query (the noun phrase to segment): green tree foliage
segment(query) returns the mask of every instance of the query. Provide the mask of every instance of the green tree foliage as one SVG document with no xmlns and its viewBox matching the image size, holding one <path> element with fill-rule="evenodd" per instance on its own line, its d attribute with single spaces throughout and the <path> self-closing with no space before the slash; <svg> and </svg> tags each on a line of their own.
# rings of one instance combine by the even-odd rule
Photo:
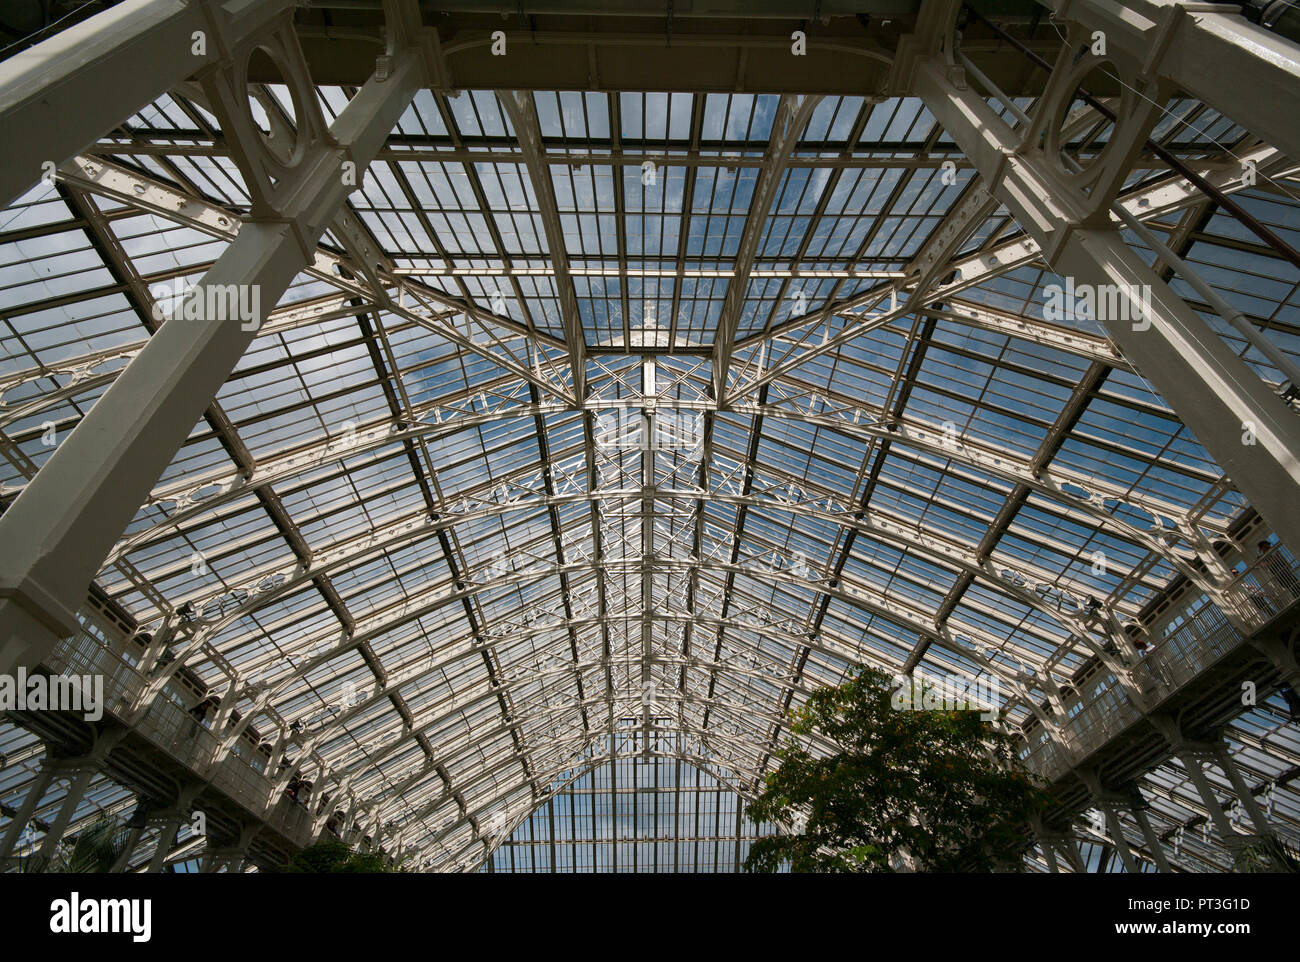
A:
<svg viewBox="0 0 1300 962">
<path fill-rule="evenodd" d="M 78 835 L 65 857 L 66 871 L 80 873 L 108 873 L 125 850 L 129 831 L 110 816 L 101 816 Z"/>
<path fill-rule="evenodd" d="M 48 859 L 35 855 L 20 857 L 18 861 L 19 872 L 72 874 L 109 873 L 125 850 L 128 830 L 111 816 L 101 815 L 74 837 L 61 839 L 53 857 Z"/>
<path fill-rule="evenodd" d="M 389 873 L 403 871 L 390 864 L 386 857 L 378 853 L 355 853 L 342 841 L 326 840 L 314 844 L 297 853 L 289 862 L 284 871 L 290 873 L 327 874 Z"/>
<path fill-rule="evenodd" d="M 993 728 L 977 711 L 901 710 L 892 706 L 893 679 L 881 672 L 866 668 L 844 685 L 817 690 L 792 718 L 791 731 L 796 736 L 819 736 L 839 747 L 833 755 L 818 758 L 793 741 L 778 753 L 779 765 L 766 779 L 765 789 L 747 810 L 751 820 L 775 822 L 789 833 L 756 840 L 744 864 L 748 872 L 771 872 L 787 863 L 796 872 L 886 872 L 910 858 L 914 870 L 980 872 L 1017 868 L 1029 835 L 1028 814 L 1047 803 L 1047 795 L 1032 783 L 1015 756 L 1016 738 Z"/>
<path fill-rule="evenodd" d="M 1233 871 L 1240 873 L 1278 873 L 1291 874 L 1300 873 L 1300 854 L 1294 847 L 1275 837 L 1265 837 L 1249 844 L 1242 849 L 1234 863 Z"/>
</svg>

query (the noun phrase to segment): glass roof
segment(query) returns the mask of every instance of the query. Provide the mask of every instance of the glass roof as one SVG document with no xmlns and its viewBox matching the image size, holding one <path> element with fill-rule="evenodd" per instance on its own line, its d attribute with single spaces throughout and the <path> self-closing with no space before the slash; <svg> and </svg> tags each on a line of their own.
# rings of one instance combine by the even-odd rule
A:
<svg viewBox="0 0 1300 962">
<path fill-rule="evenodd" d="M 755 831 L 741 813 L 809 690 L 841 681 L 857 666 L 1004 678 L 1007 723 L 1029 728 L 1047 671 L 1069 678 L 1096 660 L 1075 615 L 1091 595 L 1114 626 L 1143 619 L 1196 558 L 1188 531 L 1223 539 L 1251 510 L 1171 409 L 1111 346 L 1097 321 L 1047 321 L 1045 287 L 1062 281 L 1034 254 L 980 273 L 969 265 L 1024 241 L 1006 209 L 997 209 L 970 234 L 950 296 L 920 312 L 875 325 L 865 295 L 898 280 L 973 186 L 972 169 L 917 98 L 822 97 L 781 170 L 769 169 L 781 97 L 753 94 L 543 92 L 531 93 L 561 234 L 554 239 L 509 111 L 493 91 L 420 91 L 350 201 L 350 211 L 383 253 L 385 298 L 358 292 L 338 230 L 326 234 L 316 269 L 299 275 L 133 521 L 96 583 L 120 628 L 87 613 L 87 630 L 138 660 L 131 638 L 179 615 L 204 630 L 185 660 L 186 692 L 232 693 L 248 723 L 237 750 L 263 766 L 279 731 L 291 731 L 301 772 L 362 803 L 424 867 L 527 871 L 738 866 Z M 92 147 L 89 156 L 144 195 L 195 199 L 226 227 L 95 189 L 96 178 L 38 186 L 0 214 L 0 485 L 7 504 L 159 326 L 154 307 L 197 280 L 227 246 L 251 199 L 214 116 L 195 91 L 162 96 Z M 1245 237 L 1236 221 L 1197 196 L 1146 221 L 1287 353 L 1300 351 L 1300 274 Z M 1272 786 L 1274 819 L 1300 834 L 1296 733 L 1278 696 L 1234 722 L 1229 739 L 1247 778 Z M 1226 857 L 1196 833 L 1205 818 L 1178 762 L 1169 761 L 1145 780 L 1157 832 L 1177 831 L 1188 867 L 1211 867 Z M 1154 136 L 1181 158 L 1214 158 L 1252 143 L 1246 132 L 1199 102 L 1174 101 Z M 1235 200 L 1293 245 L 1300 245 L 1300 202 L 1293 176 L 1235 192 Z M 37 739 L 8 722 L 0 724 L 0 801 L 15 809 L 43 756 Z M 586 398 L 569 402 L 562 285 L 572 284 L 585 350 Z M 735 324 L 730 407 L 715 404 L 714 344 Z M 99 777 L 77 815 L 129 809 L 131 792 Z M 1283 376 L 1206 308 L 1214 327 L 1271 384 Z M 1139 164 L 1126 188 L 1131 196 L 1179 181 L 1157 163 Z M 332 120 L 355 90 L 320 86 L 320 108 Z M 291 109 L 286 90 L 262 89 L 261 119 Z M 770 213 L 755 227 L 748 216 L 765 178 L 773 180 Z M 47 820 L 61 797 L 57 782 L 36 816 Z M 551 242 L 564 244 L 568 271 L 557 270 Z"/>
<path fill-rule="evenodd" d="M 735 873 L 740 871 L 754 839 L 779 831 L 773 823 L 755 824 L 746 817 L 744 800 L 720 778 L 679 758 L 642 754 L 635 733 L 614 735 L 616 759 L 586 770 L 510 831 L 480 870 L 497 873 L 567 872 L 664 872 Z M 656 737 L 676 741 L 676 734 L 662 733 Z"/>
</svg>

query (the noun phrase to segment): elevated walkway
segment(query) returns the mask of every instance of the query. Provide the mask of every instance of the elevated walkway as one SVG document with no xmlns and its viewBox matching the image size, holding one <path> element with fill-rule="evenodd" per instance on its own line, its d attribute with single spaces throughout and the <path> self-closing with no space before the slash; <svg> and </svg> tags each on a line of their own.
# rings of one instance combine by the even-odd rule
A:
<svg viewBox="0 0 1300 962">
<path fill-rule="evenodd" d="M 1135 692 L 1104 669 L 1095 670 L 1075 681 L 1076 695 L 1067 706 L 1070 715 L 1053 737 L 1039 724 L 1029 734 L 1032 743 L 1020 754 L 1029 770 L 1040 777 L 1063 806 L 1063 815 L 1076 815 L 1096 804 L 1080 772 L 1095 772 L 1102 784 L 1117 786 L 1132 782 L 1175 755 L 1174 749 L 1152 717 L 1170 720 L 1181 731 L 1198 737 L 1216 732 L 1248 709 L 1247 692 L 1259 703 L 1287 683 L 1286 670 L 1265 651 L 1270 648 L 1294 666 L 1294 633 L 1300 618 L 1300 564 L 1280 545 L 1274 558 L 1257 561 L 1242 572 L 1224 594 L 1224 606 L 1206 603 L 1177 616 L 1165 637 L 1153 643 L 1132 671 Z"/>
<path fill-rule="evenodd" d="M 1286 565 L 1257 563 L 1243 572 L 1225 594 L 1226 606 L 1207 604 L 1179 616 L 1164 638 L 1153 644 L 1132 671 L 1133 692 L 1102 668 L 1077 679 L 1069 716 L 1052 739 L 1040 725 L 1028 735 L 1035 742 L 1021 753 L 1027 767 L 1045 781 L 1062 806 L 1060 816 L 1074 816 L 1096 804 L 1081 772 L 1095 772 L 1103 784 L 1122 786 L 1170 759 L 1175 750 L 1150 718 L 1157 715 L 1171 719 L 1185 732 L 1213 732 L 1243 712 L 1243 682 L 1251 682 L 1260 701 L 1285 682 L 1283 673 L 1261 648 L 1273 643 L 1294 655 L 1291 638 L 1300 619 L 1300 565 L 1280 547 Z M 157 808 L 174 807 L 177 797 L 194 798 L 187 806 L 206 815 L 213 848 L 224 847 L 253 830 L 247 858 L 264 869 L 273 869 L 315 838 L 321 801 L 313 796 L 308 807 L 279 790 L 277 774 L 265 770 L 269 760 L 242 737 L 223 752 L 220 738 L 190 715 L 180 694 L 168 688 L 147 707 L 140 705 L 149 681 L 127 657 L 85 631 L 58 644 L 37 671 L 104 677 L 104 715 L 93 727 L 79 713 L 47 711 L 9 712 L 14 719 L 43 739 L 55 755 L 73 760 L 91 753 L 96 737 L 116 730 L 122 738 L 108 753 L 101 771 Z"/>
<path fill-rule="evenodd" d="M 9 716 L 44 740 L 51 754 L 73 760 L 90 754 L 96 739 L 116 730 L 122 737 L 107 754 L 101 766 L 104 774 L 132 791 L 147 805 L 159 809 L 175 808 L 177 798 L 188 798 L 185 822 L 193 810 L 205 813 L 211 848 L 225 847 L 253 831 L 246 858 L 263 869 L 277 869 L 295 852 L 313 841 L 313 811 L 278 788 L 276 774 L 265 771 L 267 761 L 243 738 L 223 752 L 220 738 L 189 714 L 180 697 L 168 688 L 147 707 L 139 706 L 149 681 L 125 658 L 85 631 L 60 643 L 33 673 L 101 675 L 104 681 L 104 712 L 94 727 L 80 713 L 63 711 L 10 711 Z"/>
</svg>

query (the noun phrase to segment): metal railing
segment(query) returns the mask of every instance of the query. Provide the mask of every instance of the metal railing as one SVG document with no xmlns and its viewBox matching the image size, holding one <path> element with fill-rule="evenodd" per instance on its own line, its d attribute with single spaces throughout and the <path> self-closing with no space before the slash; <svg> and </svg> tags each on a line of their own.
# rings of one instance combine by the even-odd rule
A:
<svg viewBox="0 0 1300 962">
<path fill-rule="evenodd" d="M 1253 631 L 1257 631 L 1300 600 L 1300 566 L 1289 550 L 1278 543 L 1241 572 L 1225 592 L 1227 602 L 1233 613 Z"/>
<path fill-rule="evenodd" d="M 202 723 L 182 707 L 174 702 L 163 692 L 156 697 L 145 712 L 135 720 L 135 732 L 144 736 L 179 762 L 197 771 L 206 772 L 216 757 L 221 742 Z"/>
<path fill-rule="evenodd" d="M 146 681 L 132 666 L 89 634 L 81 632 L 71 638 L 61 640 L 44 660 L 45 666 L 54 672 L 73 675 L 101 675 L 104 679 L 105 711 L 120 717 L 125 716 L 144 692 Z"/>
<path fill-rule="evenodd" d="M 313 817 L 309 809 L 283 794 L 276 796 L 275 781 L 250 760 L 231 750 L 219 759 L 221 740 L 164 691 L 135 719 L 131 712 L 147 689 L 149 681 L 126 660 L 86 632 L 60 642 L 45 660 L 46 668 L 68 674 L 104 676 L 104 709 L 207 782 L 262 817 L 268 825 L 299 844 L 310 843 Z M 1194 678 L 1247 640 L 1221 608 L 1210 605 L 1192 614 L 1147 652 L 1131 671 L 1147 711 L 1158 706 Z M 1141 718 L 1144 713 L 1113 675 L 1104 677 L 1060 729 L 1059 736 L 1025 748 L 1020 755 L 1030 770 L 1051 781 Z M 1300 566 L 1288 550 L 1278 544 L 1242 571 L 1225 592 L 1226 606 L 1238 622 L 1254 632 L 1300 601 Z"/>
<path fill-rule="evenodd" d="M 1030 771 L 1052 781 L 1174 695 L 1177 691 L 1247 641 L 1247 637 L 1221 607 L 1209 605 L 1185 616 L 1182 622 L 1148 650 L 1130 672 L 1146 708 L 1136 704 L 1114 675 L 1092 676 L 1080 682 L 1082 704 L 1060 728 L 1059 735 L 1023 749 L 1020 756 Z M 1224 594 L 1231 614 L 1253 634 L 1300 600 L 1300 567 L 1288 550 L 1278 544 L 1240 573 Z"/>
<path fill-rule="evenodd" d="M 1187 618 L 1158 644 L 1133 668 L 1132 675 L 1148 704 L 1158 705 L 1208 668 L 1245 642 L 1245 637 L 1228 619 L 1222 610 L 1214 606 L 1207 606 Z"/>
<path fill-rule="evenodd" d="M 104 679 L 104 710 L 203 780 L 258 815 L 268 826 L 301 846 L 311 843 L 313 816 L 308 809 L 282 794 L 277 799 L 275 781 L 248 759 L 231 750 L 218 760 L 222 740 L 163 690 L 141 715 L 133 711 L 148 686 L 148 680 L 133 665 L 85 631 L 59 642 L 44 660 L 45 668 L 59 673 L 101 675 Z"/>
</svg>

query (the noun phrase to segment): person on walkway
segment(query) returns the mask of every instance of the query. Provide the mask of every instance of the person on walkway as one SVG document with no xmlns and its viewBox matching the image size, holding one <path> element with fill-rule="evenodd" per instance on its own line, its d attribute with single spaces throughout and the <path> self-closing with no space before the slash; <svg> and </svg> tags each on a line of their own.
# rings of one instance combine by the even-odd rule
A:
<svg viewBox="0 0 1300 962">
<path fill-rule="evenodd" d="M 217 702 L 213 696 L 204 696 L 194 707 L 190 709 L 189 713 L 193 720 L 189 732 L 190 739 L 196 738 L 201 727 L 206 727 L 209 712 L 216 706 Z"/>
<path fill-rule="evenodd" d="M 1265 540 L 1258 542 L 1259 556 L 1262 562 L 1257 568 L 1262 586 L 1272 602 L 1274 609 L 1280 611 L 1300 596 L 1300 583 L 1289 561 L 1280 547 Z"/>
</svg>

